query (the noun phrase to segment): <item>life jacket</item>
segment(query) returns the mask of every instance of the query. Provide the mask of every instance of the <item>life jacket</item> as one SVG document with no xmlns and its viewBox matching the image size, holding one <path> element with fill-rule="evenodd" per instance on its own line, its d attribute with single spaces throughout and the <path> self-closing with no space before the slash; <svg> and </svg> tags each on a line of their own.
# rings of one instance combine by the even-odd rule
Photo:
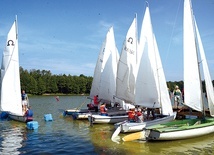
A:
<svg viewBox="0 0 214 155">
<path fill-rule="evenodd" d="M 33 116 L 33 112 L 30 108 L 28 111 L 27 109 L 26 116 L 28 117 L 32 117 Z"/>
<path fill-rule="evenodd" d="M 27 94 L 22 94 L 21 96 L 22 100 L 26 100 L 27 98 Z"/>
<path fill-rule="evenodd" d="M 106 109 L 105 105 L 101 105 L 100 108 L 101 115 L 102 113 L 106 113 Z"/>
<path fill-rule="evenodd" d="M 137 116 L 142 116 L 142 113 L 138 111 L 136 113 Z"/>
<path fill-rule="evenodd" d="M 135 120 L 135 111 L 130 110 L 128 113 L 128 116 L 129 120 Z"/>
<path fill-rule="evenodd" d="M 179 90 L 175 90 L 174 93 L 175 96 L 180 96 L 181 95 L 181 91 L 178 89 Z"/>
<path fill-rule="evenodd" d="M 97 96 L 94 96 L 94 104 L 97 105 L 99 104 Z"/>
</svg>

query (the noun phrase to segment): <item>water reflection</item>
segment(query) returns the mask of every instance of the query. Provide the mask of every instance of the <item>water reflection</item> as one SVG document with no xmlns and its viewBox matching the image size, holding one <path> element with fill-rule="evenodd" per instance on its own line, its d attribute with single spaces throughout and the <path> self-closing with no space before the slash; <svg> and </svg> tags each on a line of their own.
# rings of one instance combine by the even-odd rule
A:
<svg viewBox="0 0 214 155">
<path fill-rule="evenodd" d="M 23 147 L 22 146 L 22 142 L 24 139 L 23 135 L 21 131 L 21 128 L 17 127 L 13 128 L 7 129 L 1 131 L 1 139 L 2 139 L 0 148 L 1 152 L 1 154 L 6 155 L 6 154 L 8 155 L 12 154 L 15 155 L 20 154 L 19 148 Z"/>
</svg>

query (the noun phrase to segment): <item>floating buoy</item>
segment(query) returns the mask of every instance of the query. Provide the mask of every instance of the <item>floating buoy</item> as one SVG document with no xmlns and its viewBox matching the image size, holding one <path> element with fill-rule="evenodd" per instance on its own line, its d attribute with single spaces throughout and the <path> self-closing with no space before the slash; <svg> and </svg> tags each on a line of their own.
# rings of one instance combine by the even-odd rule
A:
<svg viewBox="0 0 214 155">
<path fill-rule="evenodd" d="M 52 121 L 53 119 L 52 120 L 52 115 L 50 114 L 45 114 L 44 117 L 45 121 Z"/>
<path fill-rule="evenodd" d="M 27 128 L 31 130 L 33 130 L 38 129 L 38 125 L 39 126 L 37 121 L 29 121 L 31 122 L 27 122 Z"/>
</svg>

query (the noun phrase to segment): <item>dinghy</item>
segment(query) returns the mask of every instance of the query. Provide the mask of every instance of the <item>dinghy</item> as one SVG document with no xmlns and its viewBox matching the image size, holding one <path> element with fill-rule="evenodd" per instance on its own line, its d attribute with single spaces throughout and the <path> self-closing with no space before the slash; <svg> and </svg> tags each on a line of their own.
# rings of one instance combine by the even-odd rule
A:
<svg viewBox="0 0 214 155">
<path fill-rule="evenodd" d="M 142 24 L 141 35 L 139 47 L 139 55 L 137 55 L 141 58 L 138 64 L 138 72 L 136 81 L 135 100 L 135 104 L 139 106 L 148 108 L 157 109 L 161 108 L 161 114 L 156 115 L 154 119 L 146 120 L 144 117 L 144 121 L 138 122 L 129 121 L 116 123 L 115 128 L 120 127 L 121 132 L 134 132 L 142 130 L 147 126 L 149 126 L 174 120 L 176 113 L 173 113 L 171 102 L 169 96 L 163 69 L 154 33 L 153 33 L 151 20 L 150 18 L 149 7 L 147 6 Z"/>
<path fill-rule="evenodd" d="M 22 108 L 21 89 L 20 82 L 19 59 L 18 40 L 18 36 L 17 17 L 11 28 L 9 32 L 7 37 L 6 46 L 3 52 L 2 62 L 1 69 L 1 112 L 3 113 L 7 113 L 9 117 L 10 118 L 17 121 L 24 122 L 32 121 L 32 117 L 30 118 L 26 116 L 25 115 L 25 110 L 24 112 Z"/>
<path fill-rule="evenodd" d="M 214 94 L 212 81 L 210 75 L 206 58 L 198 28 L 194 17 L 190 0 L 184 0 L 184 13 L 183 20 L 184 30 L 183 34 L 184 34 L 183 42 L 184 62 L 184 87 L 185 93 L 184 104 L 190 108 L 202 113 L 203 114 L 202 118 L 189 119 L 179 120 L 171 122 L 153 126 L 147 128 L 145 132 L 145 138 L 148 140 L 170 140 L 185 139 L 190 138 L 197 137 L 209 134 L 214 132 Z M 203 73 L 206 89 L 208 105 L 211 117 L 205 117 L 203 94 L 201 82 L 201 73 Z M 203 70 L 199 68 L 199 65 L 202 65 Z"/>
</svg>

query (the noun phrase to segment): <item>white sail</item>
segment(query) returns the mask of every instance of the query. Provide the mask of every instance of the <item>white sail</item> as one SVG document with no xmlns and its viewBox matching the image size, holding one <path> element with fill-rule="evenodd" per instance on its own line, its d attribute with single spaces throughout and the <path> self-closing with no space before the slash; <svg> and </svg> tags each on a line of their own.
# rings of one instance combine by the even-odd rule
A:
<svg viewBox="0 0 214 155">
<path fill-rule="evenodd" d="M 157 68 L 158 76 L 157 80 L 158 80 L 157 82 L 159 85 L 158 91 L 160 103 L 161 103 L 161 110 L 163 115 L 173 115 L 173 111 L 171 103 L 169 96 L 168 88 L 167 87 L 166 80 L 164 72 L 162 65 L 161 59 L 159 53 L 158 47 L 155 36 L 154 34 L 154 42 L 156 58 Z"/>
<path fill-rule="evenodd" d="M 214 93 L 213 86 L 209 70 L 205 54 L 203 46 L 199 32 L 196 22 L 195 20 L 195 25 L 197 37 L 198 40 L 199 50 L 201 58 L 202 65 L 204 73 L 204 76 L 206 88 L 207 97 L 209 110 L 210 111 L 210 115 L 214 117 Z"/>
<path fill-rule="evenodd" d="M 90 92 L 90 98 L 93 98 L 94 96 L 99 94 L 100 83 L 101 75 L 102 72 L 105 65 L 103 62 L 103 58 L 106 46 L 106 43 L 108 39 L 109 30 L 108 33 L 106 36 L 105 41 L 104 41 L 100 51 L 99 54 L 95 68 L 93 77 L 92 86 Z"/>
<path fill-rule="evenodd" d="M 125 101 L 130 103 L 134 103 L 135 88 L 136 74 L 136 61 L 137 57 L 136 56 L 138 40 L 137 39 L 137 17 L 135 17 L 128 31 L 125 39 L 123 45 L 120 57 L 118 64 L 117 74 L 116 85 L 116 96 L 121 99 L 125 100 Z"/>
<path fill-rule="evenodd" d="M 12 26 L 9 32 L 7 37 L 6 46 L 3 52 L 2 60 L 1 73 L 1 111 L 7 111 L 18 115 L 22 115 L 22 110 L 20 81 L 19 63 L 18 44 L 17 24 L 17 21 L 15 21 Z"/>
<path fill-rule="evenodd" d="M 183 38 L 184 68 L 184 85 L 185 101 L 184 101 L 186 105 L 198 111 L 202 111 L 203 109 L 202 103 L 201 80 L 199 74 L 199 69 L 196 43 L 196 38 L 194 24 L 194 19 L 193 17 L 191 5 L 189 0 L 185 0 L 184 3 L 184 19 L 183 28 L 184 26 Z"/>
<path fill-rule="evenodd" d="M 103 64 L 105 64 L 103 71 L 101 75 L 99 97 L 100 99 L 109 101 L 113 101 L 113 96 L 117 95 L 116 94 L 116 82 L 117 66 L 119 58 L 119 54 L 117 49 L 116 47 L 113 28 L 112 26 L 109 30 L 108 34 L 108 38 L 106 42 L 106 46 L 104 52 L 103 60 Z"/>
<path fill-rule="evenodd" d="M 143 47 L 143 50 L 139 66 L 136 82 L 136 86 L 135 101 L 137 105 L 141 105 L 145 107 L 152 108 L 157 108 L 162 107 L 162 113 L 165 114 L 169 115 L 173 114 L 172 109 L 171 103 L 169 98 L 165 77 L 162 66 L 161 60 L 159 54 L 159 52 L 154 34 L 152 28 L 151 20 L 150 16 L 149 9 L 147 6 L 146 9 L 144 17 L 142 26 L 144 29 L 143 33 L 141 33 L 141 40 L 140 44 L 145 44 L 140 46 Z M 144 40 L 143 42 L 141 41 Z"/>
</svg>

